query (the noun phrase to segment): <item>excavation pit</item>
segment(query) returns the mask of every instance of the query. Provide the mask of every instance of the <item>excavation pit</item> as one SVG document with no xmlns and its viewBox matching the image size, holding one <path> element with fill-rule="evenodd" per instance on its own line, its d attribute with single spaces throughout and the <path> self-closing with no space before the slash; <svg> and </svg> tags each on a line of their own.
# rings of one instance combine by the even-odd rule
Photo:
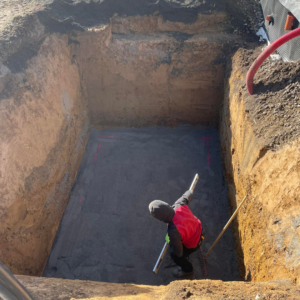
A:
<svg viewBox="0 0 300 300">
<path fill-rule="evenodd" d="M 113 129 L 100 131 L 92 129 L 85 153 L 63 217 L 44 273 L 46 277 L 154 285 L 167 284 L 173 280 L 172 271 L 176 266 L 168 254 L 157 276 L 153 274 L 152 270 L 163 245 L 166 232 L 166 224 L 154 219 L 148 211 L 148 204 L 155 199 L 161 199 L 172 205 L 189 187 L 195 174 L 199 173 L 199 180 L 190 209 L 202 222 L 205 238 L 202 248 L 206 252 L 229 218 L 228 202 L 226 185 L 223 177 L 218 132 L 215 128 L 205 129 L 185 125 L 175 129 L 164 127 L 152 127 L 136 129 Z M 228 230 L 220 243 L 207 260 L 208 279 L 238 280 L 239 276 L 232 232 Z M 195 279 L 205 278 L 199 262 L 199 255 L 198 251 L 189 257 L 195 269 Z"/>
<path fill-rule="evenodd" d="M 298 124 L 299 114 L 298 77 L 299 63 L 265 62 L 256 75 L 256 92 L 251 96 L 246 93 L 245 77 L 250 65 L 260 53 L 261 47 L 243 25 L 256 4 L 249 1 L 180 1 L 166 0 L 156 1 L 141 0 L 137 8 L 135 0 L 112 1 L 44 0 L 7 24 L 0 15 L 0 219 L 0 260 L 15 274 L 114 282 L 150 284 L 146 289 L 154 293 L 157 285 L 170 283 L 173 264 L 168 254 L 157 276 L 151 272 L 164 243 L 166 226 L 149 216 L 148 203 L 155 199 L 161 199 L 171 204 L 187 190 L 195 174 L 199 174 L 200 178 L 191 207 L 203 224 L 205 235 L 203 251 L 207 251 L 242 198 L 247 194 L 247 199 L 232 224 L 207 260 L 208 279 L 238 280 L 237 268 L 241 279 L 255 282 L 251 300 L 256 297 L 254 290 L 262 294 L 260 282 L 276 280 L 281 284 L 286 278 L 293 284 L 299 283 L 299 169 Z M 231 294 L 244 296 L 243 291 L 250 286 L 245 283 L 221 283 L 217 281 L 199 281 L 200 287 L 186 292 L 186 283 L 171 283 L 167 288 L 185 292 L 182 296 L 198 295 L 205 285 L 222 286 L 226 290 L 219 299 L 227 295 L 227 286 L 232 288 Z M 78 281 L 45 278 L 20 277 L 29 285 L 53 282 L 78 288 Z M 204 279 L 196 253 L 190 257 L 196 270 L 195 279 Z M 116 287 L 123 285 L 110 284 L 104 295 L 124 293 Z M 107 284 L 89 283 L 96 290 L 86 293 L 86 297 L 95 295 Z M 5 2 L 0 8 L 9 4 L 7 12 L 19 1 Z M 133 285 L 124 285 L 130 294 L 136 291 Z"/>
<path fill-rule="evenodd" d="M 4 225 L 1 232 L 2 248 L 2 259 L 15 274 L 41 275 L 47 261 L 55 235 L 68 200 L 88 140 L 90 128 L 137 128 L 153 126 L 165 126 L 175 128 L 182 124 L 195 125 L 199 124 L 216 128 L 218 124 L 220 106 L 223 96 L 224 60 L 223 45 L 233 38 L 225 32 L 221 34 L 226 16 L 222 11 L 209 15 L 197 15 L 198 21 L 190 24 L 164 21 L 160 15 L 123 17 L 112 16 L 109 24 L 92 26 L 84 30 L 75 23 L 60 22 L 50 14 L 41 11 L 22 20 L 23 35 L 30 35 L 30 40 L 22 40 L 21 44 L 13 44 L 2 59 L 0 90 L 3 138 L 2 169 L 6 175 L 3 179 L 2 221 Z M 149 202 L 158 196 L 153 195 L 153 199 L 143 197 L 143 207 L 147 207 Z M 16 127 L 19 134 L 20 138 L 15 138 Z M 168 201 L 176 200 L 181 192 Z M 119 197 L 114 201 L 123 201 Z"/>
</svg>

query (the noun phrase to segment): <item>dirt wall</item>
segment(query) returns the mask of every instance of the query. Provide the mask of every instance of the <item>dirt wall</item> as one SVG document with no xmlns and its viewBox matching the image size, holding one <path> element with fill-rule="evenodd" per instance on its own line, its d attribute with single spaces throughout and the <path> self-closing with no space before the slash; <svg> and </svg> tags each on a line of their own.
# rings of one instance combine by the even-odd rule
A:
<svg viewBox="0 0 300 300">
<path fill-rule="evenodd" d="M 156 34 L 149 35 L 125 34 L 112 34 L 110 25 L 105 28 L 97 28 L 87 33 L 81 33 L 75 38 L 78 43 L 74 44 L 74 53 L 82 71 L 87 90 L 91 112 L 91 121 L 94 125 L 111 126 L 175 125 L 179 123 L 196 123 L 216 125 L 218 121 L 220 103 L 222 99 L 224 74 L 222 58 L 222 39 L 209 33 L 191 36 L 180 33 L 176 35 Z M 223 41 L 228 37 L 224 34 Z M 119 32 L 123 31 L 119 28 Z"/>
<path fill-rule="evenodd" d="M 9 64 L 2 64 L 0 68 L 0 197 L 0 258 L 15 274 L 41 274 L 49 254 L 54 237 L 70 193 L 85 146 L 89 127 L 87 105 L 85 91 L 80 82 L 81 80 L 78 67 L 72 59 L 72 54 L 68 45 L 68 37 L 57 34 L 42 38 L 38 43 L 35 54 L 26 61 L 26 51 L 21 52 L 21 57 L 26 63 L 22 69 L 18 64 L 18 54 L 13 54 Z"/>
<path fill-rule="evenodd" d="M 246 91 L 244 87 L 245 74 L 242 70 L 242 60 L 239 52 L 233 58 L 232 72 L 225 88 L 225 96 L 221 114 L 220 135 L 231 204 L 234 209 L 246 193 L 248 197 L 237 217 L 236 228 L 237 247 L 239 252 L 241 271 L 244 271 L 245 279 L 255 281 L 262 281 L 283 279 L 290 278 L 294 283 L 299 284 L 300 266 L 300 221 L 299 182 L 300 178 L 299 163 L 300 146 L 297 139 L 274 149 L 268 147 L 269 140 L 263 136 L 258 137 L 253 128 L 256 122 L 260 122 L 264 120 L 254 120 L 245 105 Z M 253 103 L 257 102 L 253 96 Z"/>
</svg>

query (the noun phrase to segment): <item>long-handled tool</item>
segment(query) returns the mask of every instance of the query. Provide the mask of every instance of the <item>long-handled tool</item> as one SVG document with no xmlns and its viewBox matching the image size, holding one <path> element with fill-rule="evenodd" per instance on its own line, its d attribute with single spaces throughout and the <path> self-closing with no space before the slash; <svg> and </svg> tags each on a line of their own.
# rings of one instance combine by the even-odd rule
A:
<svg viewBox="0 0 300 300">
<path fill-rule="evenodd" d="M 169 245 L 167 241 L 166 241 L 163 248 L 155 265 L 153 271 L 156 275 L 157 274 L 160 267 L 167 251 Z M 195 188 L 199 178 L 198 174 L 196 174 L 192 183 L 189 190 L 193 191 Z"/>
<path fill-rule="evenodd" d="M 224 227 L 223 229 L 211 247 L 208 251 L 206 255 L 205 254 L 205 259 L 206 259 L 219 240 L 224 233 L 225 231 L 228 227 L 238 212 L 241 206 L 244 202 L 247 197 L 247 195 L 246 195 L 241 202 L 227 223 Z"/>
</svg>

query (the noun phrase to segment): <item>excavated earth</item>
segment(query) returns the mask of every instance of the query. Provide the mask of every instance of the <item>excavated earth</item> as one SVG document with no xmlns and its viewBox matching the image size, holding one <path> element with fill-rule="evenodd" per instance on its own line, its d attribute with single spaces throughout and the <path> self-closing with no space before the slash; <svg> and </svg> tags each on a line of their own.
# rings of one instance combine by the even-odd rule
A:
<svg viewBox="0 0 300 300">
<path fill-rule="evenodd" d="M 189 299 L 299 299 L 300 252 L 299 157 L 299 115 L 300 109 L 299 64 L 267 60 L 255 76 L 254 96 L 247 95 L 245 83 L 246 72 L 261 50 L 253 33 L 263 18 L 257 1 L 147 0 L 97 1 L 61 0 L 7 1 L 0 2 L 0 220 L 0 260 L 15 274 L 40 276 L 43 272 L 76 178 L 92 127 L 102 130 L 107 128 L 159 126 L 175 127 L 184 124 L 219 127 L 220 143 L 231 212 L 235 209 L 244 196 L 249 196 L 233 224 L 236 252 L 241 278 L 251 282 L 227 282 L 206 280 L 173 282 L 166 286 L 143 286 L 21 276 L 17 277 L 37 299 Z M 219 233 L 217 229 L 211 236 L 211 241 Z M 215 264 L 212 256 L 209 263 Z"/>
<path fill-rule="evenodd" d="M 86 281 L 36 277 L 22 276 L 17 276 L 18 280 L 22 283 L 37 300 L 105 300 L 111 299 L 134 300 L 150 300 L 154 299 L 165 300 L 180 300 L 189 299 L 218 300 L 222 299 L 231 300 L 237 299 L 246 300 L 280 300 L 286 299 L 291 300 L 300 299 L 300 292 L 299 288 L 293 285 L 289 280 L 268 282 L 264 283 L 238 282 L 225 282 L 218 280 L 187 280 L 175 281 L 166 286 L 155 286 L 127 284 L 109 283 Z"/>
<path fill-rule="evenodd" d="M 300 62 L 295 62 L 287 63 L 269 59 L 262 66 L 255 77 L 255 95 L 252 97 L 246 94 L 245 97 L 245 108 L 253 120 L 253 130 L 257 137 L 265 144 L 268 149 L 277 150 L 285 144 L 292 142 L 297 139 L 300 133 L 299 128 L 300 98 Z M 236 55 L 233 63 L 241 64 L 244 75 L 249 67 L 259 54 L 261 50 L 261 46 L 253 50 L 243 50 Z"/>
<path fill-rule="evenodd" d="M 239 243 L 236 243 L 240 264 L 240 270 L 247 280 L 259 281 L 276 280 L 290 278 L 295 284 L 299 284 L 300 267 L 300 234 L 299 169 L 299 114 L 300 110 L 299 62 L 285 63 L 278 61 L 267 60 L 258 71 L 254 81 L 254 93 L 251 97 L 246 90 L 245 79 L 248 68 L 260 52 L 261 47 L 251 50 L 241 49 L 233 56 L 232 63 L 228 67 L 228 79 L 225 89 L 225 96 L 222 108 L 220 129 L 222 148 L 229 191 L 230 200 L 233 208 L 237 206 L 236 196 L 242 197 L 247 194 L 248 199 L 242 208 L 235 223 L 236 231 L 236 237 L 239 236 Z"/>
</svg>

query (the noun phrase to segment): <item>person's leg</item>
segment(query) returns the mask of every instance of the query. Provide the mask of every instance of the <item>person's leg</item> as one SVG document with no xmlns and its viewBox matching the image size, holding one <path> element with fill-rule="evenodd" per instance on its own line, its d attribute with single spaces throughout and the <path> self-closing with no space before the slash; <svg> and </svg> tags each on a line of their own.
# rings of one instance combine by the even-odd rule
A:
<svg viewBox="0 0 300 300">
<path fill-rule="evenodd" d="M 183 278 L 187 276 L 191 276 L 193 273 L 193 267 L 192 265 L 186 257 L 187 257 L 191 254 L 199 249 L 199 246 L 198 246 L 194 248 L 186 248 L 184 245 L 183 248 L 183 256 L 181 257 L 177 257 L 179 256 L 175 255 L 171 247 L 171 253 L 170 251 L 171 257 L 176 264 L 182 268 L 180 268 L 178 269 L 173 271 L 173 275 L 178 278 Z"/>
<path fill-rule="evenodd" d="M 172 251 L 171 253 L 171 257 L 176 264 L 181 267 L 183 271 L 188 273 L 193 272 L 193 267 L 191 263 L 189 262 L 187 258 L 183 256 L 181 257 L 176 256 Z"/>
<path fill-rule="evenodd" d="M 198 246 L 194 248 L 186 248 L 184 245 L 183 247 L 183 257 L 187 257 L 190 256 L 193 252 L 197 251 L 200 247 L 201 246 Z"/>
<path fill-rule="evenodd" d="M 171 256 L 173 260 L 177 265 L 181 267 L 184 272 L 193 272 L 193 267 L 192 265 L 186 257 L 187 257 L 198 249 L 198 247 L 190 249 L 183 246 L 183 256 L 181 257 L 176 256 L 171 249 Z"/>
</svg>

